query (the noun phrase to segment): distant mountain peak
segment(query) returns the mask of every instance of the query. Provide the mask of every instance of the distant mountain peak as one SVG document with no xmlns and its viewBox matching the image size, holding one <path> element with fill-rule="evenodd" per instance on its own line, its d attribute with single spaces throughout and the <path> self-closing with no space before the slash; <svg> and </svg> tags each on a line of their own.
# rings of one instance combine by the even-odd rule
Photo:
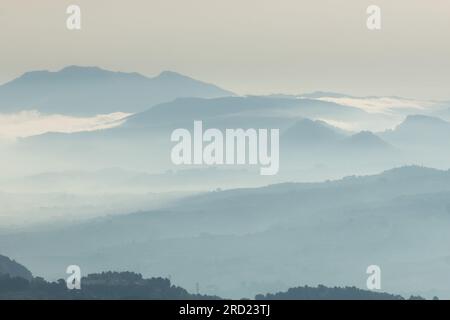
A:
<svg viewBox="0 0 450 320">
<path fill-rule="evenodd" d="M 107 70 L 101 68 L 96 66 L 83 66 L 75 65 L 71 65 L 65 67 L 58 71 L 61 72 L 71 72 L 88 71 L 107 72 Z"/>
<path fill-rule="evenodd" d="M 380 137 L 369 131 L 362 131 L 360 132 L 355 134 L 349 137 L 348 140 L 353 146 L 357 145 L 367 147 L 387 147 L 390 145 L 382 139 Z"/>
<path fill-rule="evenodd" d="M 215 85 L 194 79 L 172 71 L 165 71 L 155 77 L 151 78 L 135 72 L 109 71 L 96 66 L 85 66 L 71 65 L 56 71 L 36 71 L 28 72 L 17 78 L 0 86 L 0 111 L 7 113 L 29 110 L 36 110 L 42 113 L 72 115 L 90 115 L 107 114 L 115 112 L 123 112 L 132 113 L 144 111 L 155 105 L 171 101 L 181 97 L 214 98 L 234 95 L 232 92 L 222 89 Z"/>
<path fill-rule="evenodd" d="M 326 131 L 337 133 L 341 133 L 342 130 L 339 129 L 330 125 L 324 121 L 320 120 L 313 120 L 308 118 L 304 118 L 299 120 L 290 128 L 297 129 L 309 129 L 309 130 L 313 129 L 317 130 Z"/>
<path fill-rule="evenodd" d="M 403 123 L 448 123 L 440 118 L 424 115 L 408 115 L 404 121 Z"/>
<path fill-rule="evenodd" d="M 155 78 L 190 78 L 184 75 L 173 71 L 167 70 L 163 71 Z"/>
<path fill-rule="evenodd" d="M 315 120 L 317 121 L 305 118 L 296 122 L 296 123 L 286 130 L 282 137 L 285 141 L 304 144 L 305 143 L 311 144 L 315 144 L 319 142 L 324 142 L 328 143 L 339 140 L 345 136 L 339 132 L 338 129 L 331 126 L 322 121 Z"/>
<path fill-rule="evenodd" d="M 320 91 L 313 91 L 315 92 L 306 93 L 301 95 L 301 97 L 312 98 L 312 99 L 323 98 L 351 98 L 352 96 L 345 94 L 338 93 L 334 92 Z"/>
<path fill-rule="evenodd" d="M 359 139 L 380 139 L 380 138 L 370 131 L 361 131 L 357 133 L 353 135 L 352 134 L 352 138 Z"/>
<path fill-rule="evenodd" d="M 144 76 L 136 73 L 132 73 L 116 72 L 103 69 L 99 67 L 93 66 L 85 66 L 71 65 L 56 71 L 42 70 L 33 71 L 27 72 L 18 78 L 9 82 L 12 84 L 16 84 L 22 80 L 29 81 L 35 81 L 41 84 L 46 81 L 55 81 L 59 83 L 63 80 L 72 79 L 85 81 L 89 81 L 91 79 L 98 79 L 99 77 L 103 78 L 116 75 L 125 75 L 129 76 L 134 75 L 138 75 L 144 78 Z"/>
<path fill-rule="evenodd" d="M 440 118 L 424 115 L 408 115 L 403 122 L 396 127 L 394 131 L 411 130 L 417 131 L 420 127 L 420 129 L 428 128 L 437 130 L 439 129 L 450 130 L 450 123 Z"/>
<path fill-rule="evenodd" d="M 437 169 L 416 165 L 408 165 L 390 169 L 382 172 L 380 176 L 387 176 L 399 178 L 404 178 L 411 179 L 419 177 L 428 176 L 446 176 L 450 171 L 444 171 Z"/>
</svg>

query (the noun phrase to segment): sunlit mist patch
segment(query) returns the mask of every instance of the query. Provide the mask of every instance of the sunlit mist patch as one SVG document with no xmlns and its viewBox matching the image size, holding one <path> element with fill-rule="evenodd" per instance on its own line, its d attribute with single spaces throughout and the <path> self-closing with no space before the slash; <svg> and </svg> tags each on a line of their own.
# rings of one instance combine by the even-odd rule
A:
<svg viewBox="0 0 450 320">
<path fill-rule="evenodd" d="M 423 101 L 415 100 L 393 97 L 353 98 L 347 97 L 324 97 L 317 99 L 322 101 L 333 102 L 342 105 L 359 108 L 367 112 L 372 113 L 376 113 L 391 114 L 394 110 L 398 110 L 403 109 L 421 111 L 426 109 L 434 105 L 434 103 L 429 101 Z"/>
<path fill-rule="evenodd" d="M 0 140 L 13 140 L 17 138 L 42 134 L 48 132 L 52 132 L 71 133 L 85 131 L 93 131 L 115 127 L 123 123 L 125 117 L 129 116 L 129 113 L 117 112 L 109 114 L 103 114 L 90 117 L 75 117 L 55 114 L 51 115 L 45 115 L 35 111 L 24 111 L 14 114 L 0 114 Z"/>
</svg>

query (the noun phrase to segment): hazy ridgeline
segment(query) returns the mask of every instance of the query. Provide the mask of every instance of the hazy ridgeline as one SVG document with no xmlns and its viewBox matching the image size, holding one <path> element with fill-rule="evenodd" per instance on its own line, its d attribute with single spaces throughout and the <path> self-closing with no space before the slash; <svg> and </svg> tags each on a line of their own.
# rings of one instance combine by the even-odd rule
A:
<svg viewBox="0 0 450 320">
<path fill-rule="evenodd" d="M 383 271 L 383 290 L 409 295 L 450 297 L 449 285 L 450 263 L 448 252 L 450 217 L 450 122 L 450 103 L 389 97 L 356 97 L 324 92 L 291 96 L 238 96 L 212 85 L 168 71 L 152 79 L 137 74 L 115 73 L 95 68 L 70 67 L 58 72 L 32 72 L 0 87 L 0 121 L 7 122 L 11 117 L 32 132 L 48 124 L 54 114 L 64 115 L 67 128 L 37 135 L 5 132 L 9 139 L 0 139 L 1 164 L 0 187 L 0 253 L 21 261 L 37 274 L 53 280 L 63 277 L 67 264 L 79 264 L 86 273 L 108 270 L 127 270 L 141 273 L 147 277 L 170 275 L 177 283 L 191 291 L 199 281 L 205 294 L 226 297 L 252 296 L 262 292 L 273 292 L 300 285 L 365 286 L 367 265 L 379 264 Z M 192 129 L 194 120 L 202 120 L 206 128 L 280 128 L 280 172 L 274 176 L 260 176 L 256 166 L 173 166 L 170 157 L 170 133 L 177 128 Z M 94 128 L 105 126 L 100 130 L 79 129 L 79 121 L 117 112 L 131 115 L 113 121 L 102 116 Z M 33 119 L 26 119 L 26 110 L 38 110 Z"/>
</svg>

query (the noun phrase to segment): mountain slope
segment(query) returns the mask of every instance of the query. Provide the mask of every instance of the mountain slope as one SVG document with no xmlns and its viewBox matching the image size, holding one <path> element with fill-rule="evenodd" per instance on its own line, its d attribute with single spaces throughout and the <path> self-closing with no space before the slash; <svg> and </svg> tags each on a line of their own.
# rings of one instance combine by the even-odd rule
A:
<svg viewBox="0 0 450 320">
<path fill-rule="evenodd" d="M 163 210 L 104 218 L 50 230 L 0 236 L 0 250 L 19 257 L 40 274 L 51 277 L 62 271 L 68 260 L 77 262 L 94 271 L 115 268 L 140 272 L 148 275 L 161 274 L 172 274 L 182 286 L 186 286 L 201 278 L 204 285 L 218 286 L 211 294 L 227 297 L 251 296 L 257 293 L 286 290 L 295 283 L 337 285 L 354 285 L 361 288 L 365 285 L 367 265 L 378 264 L 386 271 L 383 276 L 384 290 L 406 294 L 416 293 L 446 297 L 450 295 L 449 287 L 441 280 L 449 277 L 448 258 L 450 195 L 450 172 L 417 167 L 408 167 L 391 170 L 375 176 L 351 177 L 337 181 L 318 183 L 288 183 L 259 188 L 211 192 L 181 200 Z"/>
<path fill-rule="evenodd" d="M 56 72 L 42 71 L 27 72 L 19 78 L 0 86 L 0 113 L 11 113 L 26 110 L 37 110 L 43 113 L 74 115 L 90 115 L 103 114 L 121 111 L 133 113 L 145 110 L 156 104 L 172 100 L 179 97 L 201 97 L 208 98 L 233 95 L 232 93 L 215 86 L 172 72 L 166 71 L 151 79 L 137 73 L 112 72 L 95 67 L 88 67 L 70 66 Z"/>
<path fill-rule="evenodd" d="M 375 156 L 380 159 L 384 157 L 388 159 L 389 156 L 394 156 L 394 153 L 387 153 L 387 151 L 393 151 L 392 147 L 380 137 L 369 131 L 363 131 L 355 134 L 333 127 L 322 121 L 314 121 L 307 119 L 302 119 L 286 130 L 281 137 L 281 140 L 288 159 L 292 156 L 291 152 L 295 151 L 299 153 L 303 159 L 308 156 L 314 159 L 328 158 L 336 160 L 339 159 L 347 159 L 348 163 L 357 158 L 367 158 L 369 161 L 368 152 L 372 160 Z M 293 160 L 299 160 L 294 157 Z"/>
<path fill-rule="evenodd" d="M 421 115 L 410 115 L 400 124 L 393 130 L 387 131 L 380 135 L 388 141 L 392 141 L 393 144 L 406 145 L 410 145 L 422 148 L 433 146 L 443 147 L 449 144 L 450 128 L 450 123 L 439 118 Z"/>
<path fill-rule="evenodd" d="M 346 147 L 362 149 L 376 151 L 381 151 L 392 147 L 386 142 L 378 136 L 371 132 L 367 131 L 363 131 L 349 137 L 343 141 L 343 145 Z"/>
<path fill-rule="evenodd" d="M 303 119 L 298 121 L 291 127 L 284 132 L 281 138 L 283 142 L 298 146 L 300 145 L 305 146 L 312 146 L 310 145 L 318 146 L 319 144 L 322 146 L 329 144 L 335 143 L 340 140 L 346 137 L 345 133 L 336 128 L 330 126 L 323 122 L 319 121 L 314 121 L 307 119 Z"/>
<path fill-rule="evenodd" d="M 301 117 L 316 119 L 325 116 L 337 119 L 361 119 L 370 116 L 366 113 L 356 108 L 348 107 L 329 102 L 306 99 L 280 98 L 260 96 L 248 96 L 244 97 L 226 97 L 211 99 L 190 98 L 180 99 L 170 102 L 158 105 L 146 111 L 130 116 L 124 126 L 137 127 L 172 122 L 187 121 L 185 122 L 201 119 L 235 116 L 246 117 L 250 116 L 269 119 L 274 118 L 297 119 Z M 245 126 L 253 126 L 251 122 Z M 239 122 L 235 127 L 241 124 Z"/>
<path fill-rule="evenodd" d="M 0 275 L 8 275 L 11 277 L 18 277 L 23 278 L 28 280 L 32 279 L 32 273 L 27 269 L 23 266 L 15 261 L 10 259 L 6 256 L 0 255 Z"/>
</svg>

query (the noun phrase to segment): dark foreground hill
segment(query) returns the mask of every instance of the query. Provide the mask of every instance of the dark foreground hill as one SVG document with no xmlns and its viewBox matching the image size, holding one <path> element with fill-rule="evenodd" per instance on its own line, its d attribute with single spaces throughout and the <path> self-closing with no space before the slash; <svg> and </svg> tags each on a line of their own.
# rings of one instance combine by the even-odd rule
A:
<svg viewBox="0 0 450 320">
<path fill-rule="evenodd" d="M 32 273 L 26 268 L 22 265 L 13 260 L 9 259 L 8 257 L 1 255 L 0 256 L 0 276 L 3 276 L 8 275 L 12 277 L 18 277 L 29 280 L 32 279 Z"/>
<path fill-rule="evenodd" d="M 39 277 L 28 280 L 18 277 L 13 278 L 8 275 L 0 276 L 0 300 L 17 299 L 39 299 L 78 300 L 125 300 L 130 299 L 139 300 L 216 300 L 221 298 L 214 296 L 191 294 L 183 288 L 172 285 L 169 279 L 159 278 L 144 279 L 141 275 L 131 272 L 104 272 L 97 274 L 91 274 L 82 279 L 81 290 L 68 290 L 65 281 L 61 279 L 56 282 L 48 282 Z M 402 296 L 359 289 L 354 287 L 339 287 L 329 288 L 324 286 L 312 287 L 305 286 L 290 289 L 286 292 L 282 292 L 274 294 L 256 295 L 255 300 L 404 300 Z M 422 299 L 424 298 L 411 296 L 410 299 Z"/>
<path fill-rule="evenodd" d="M 321 285 L 317 287 L 311 287 L 307 286 L 301 287 L 291 288 L 285 292 L 281 292 L 274 294 L 258 295 L 254 298 L 257 300 L 404 300 L 403 296 L 390 294 L 389 293 L 364 290 L 354 287 L 332 287 L 332 288 Z M 424 299 L 417 296 L 411 296 L 409 300 L 418 299 Z"/>
<path fill-rule="evenodd" d="M 81 290 L 69 290 L 64 279 L 53 282 L 49 282 L 41 277 L 32 277 L 31 272 L 23 266 L 18 264 L 6 257 L 0 255 L 1 267 L 4 268 L 5 261 L 14 266 L 17 270 L 10 269 L 7 273 L 1 268 L 0 276 L 0 300 L 17 299 L 25 299 L 92 300 L 111 299 L 116 300 L 135 299 L 156 300 L 160 299 L 179 300 L 216 300 L 221 298 L 217 296 L 197 294 L 192 294 L 180 287 L 172 285 L 170 280 L 162 277 L 146 279 L 140 274 L 132 272 L 105 272 L 89 274 L 81 279 Z M 256 295 L 255 300 L 403 300 L 403 296 L 359 289 L 355 287 L 338 287 L 330 288 L 319 284 L 318 288 L 308 286 L 292 288 L 287 291 L 274 294 Z M 412 297 L 409 299 L 423 299 L 420 297 Z"/>
<path fill-rule="evenodd" d="M 30 299 L 87 300 L 108 299 L 119 300 L 132 299 L 147 299 L 194 300 L 201 300 L 205 299 L 212 300 L 218 299 L 218 297 L 202 295 L 191 294 L 182 288 L 172 285 L 169 279 L 159 278 L 144 279 L 140 274 L 129 272 L 106 272 L 97 274 L 91 274 L 81 280 L 81 290 L 71 290 L 67 289 L 65 280 L 61 279 L 56 282 L 49 282 L 39 277 L 28 280 L 17 277 L 11 277 L 7 275 L 0 276 L 0 299 Z"/>
</svg>

